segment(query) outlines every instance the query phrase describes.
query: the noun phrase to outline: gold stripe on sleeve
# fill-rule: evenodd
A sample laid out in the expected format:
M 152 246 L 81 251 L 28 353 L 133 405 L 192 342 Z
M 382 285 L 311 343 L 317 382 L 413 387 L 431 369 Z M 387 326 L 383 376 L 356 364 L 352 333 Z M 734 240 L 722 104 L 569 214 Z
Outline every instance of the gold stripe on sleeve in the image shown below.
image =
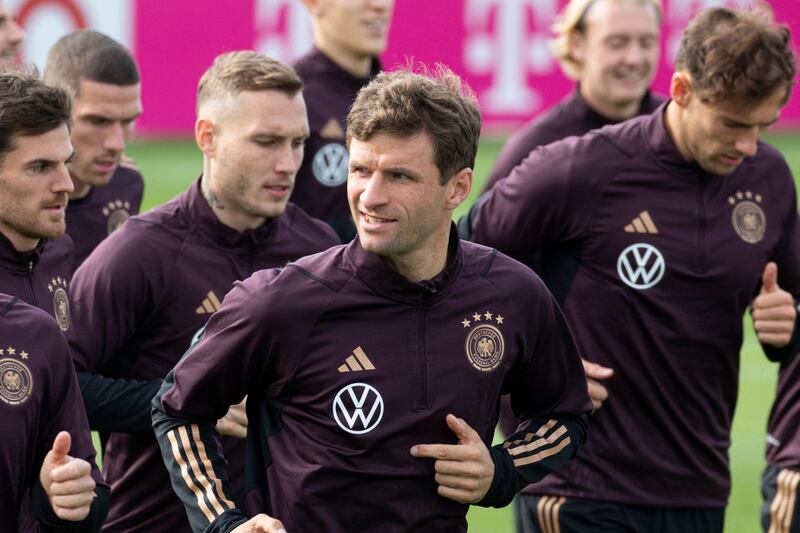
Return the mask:
M 524 457 L 514 460 L 515 467 L 519 467 L 534 463 L 558 453 L 565 447 L 571 443 L 571 438 L 568 436 L 559 443 L 559 444 L 552 448 L 547 449 L 531 456 Z
M 566 426 L 560 426 L 559 428 L 546 438 L 541 438 L 529 444 L 522 446 L 520 446 L 509 449 L 509 453 L 513 456 L 531 452 L 543 446 L 549 445 L 556 441 L 567 432 Z
M 202 492 L 189 476 L 188 471 L 188 466 L 184 460 L 180 453 L 179 445 L 175 436 L 175 429 L 167 431 L 167 436 L 171 446 L 173 456 L 180 468 L 181 475 L 184 481 L 196 498 L 199 507 L 210 524 L 216 517 L 207 506 L 203 497 Z
M 208 480 L 201 472 L 198 461 L 192 449 L 188 433 L 185 426 L 179 426 L 178 432 L 182 446 L 187 457 L 189 466 L 201 486 L 206 497 L 209 503 L 218 516 L 226 510 L 222 506 L 213 492 Z
M 216 489 L 216 494 L 223 503 L 231 510 L 236 507 L 234 503 L 226 498 L 223 490 L 222 489 L 222 482 L 216 475 L 213 470 L 213 466 L 206 453 L 204 444 L 200 438 L 199 427 L 197 424 L 191 424 L 192 437 L 196 444 L 202 465 L 205 467 L 206 472 L 208 472 L 211 480 L 214 484 L 214 488 Z

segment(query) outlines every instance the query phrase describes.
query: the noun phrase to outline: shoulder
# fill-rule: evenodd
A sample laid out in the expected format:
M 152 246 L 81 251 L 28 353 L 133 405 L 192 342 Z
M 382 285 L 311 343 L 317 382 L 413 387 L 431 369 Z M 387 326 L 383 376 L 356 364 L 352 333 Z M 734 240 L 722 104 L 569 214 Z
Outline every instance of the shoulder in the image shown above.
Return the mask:
M 526 295 L 539 297 L 550 294 L 545 285 L 535 272 L 523 264 L 493 248 L 462 240 L 461 244 L 464 264 L 464 277 L 469 278 L 478 278 L 492 285 L 496 295 L 506 296 L 513 298 Z
M 121 160 L 107 187 L 110 187 L 114 190 L 118 190 L 122 191 L 127 190 L 139 191 L 143 189 L 144 183 L 143 177 L 138 168 L 134 165 L 132 160 Z
M 79 278 L 78 273 L 86 271 L 96 275 L 106 275 L 117 276 L 125 272 L 144 271 L 151 272 L 156 265 L 166 261 L 171 264 L 174 260 L 188 233 L 173 212 L 177 209 L 176 202 L 172 201 L 162 206 L 157 207 L 146 213 L 132 217 L 99 244 L 77 270 L 75 278 Z
M 16 348 L 18 352 L 26 351 L 32 354 L 34 349 L 39 352 L 40 357 L 33 360 L 26 355 L 22 360 L 28 360 L 32 365 L 41 360 L 47 362 L 43 366 L 51 368 L 59 367 L 70 368 L 66 340 L 61 330 L 51 315 L 39 308 L 24 302 L 15 297 L 0 293 L 0 334 L 4 339 L 3 343 Z
M 52 261 L 71 260 L 74 253 L 74 243 L 71 237 L 66 233 L 63 235 L 53 239 L 49 239 L 46 244 L 44 254 Z
M 285 230 L 293 234 L 293 238 L 306 241 L 311 253 L 312 252 L 323 250 L 335 245 L 340 244 L 340 240 L 332 228 L 324 222 L 311 216 L 298 206 L 290 202 L 287 205 L 285 212 L 279 219 L 280 223 Z
M 352 275 L 342 273 L 343 254 L 344 244 L 333 248 L 301 259 L 296 262 L 290 263 L 281 269 L 275 268 L 257 271 L 247 279 L 235 283 L 234 287 L 226 297 L 223 306 L 231 306 L 237 309 L 237 313 L 244 317 L 254 316 L 266 321 L 273 330 L 295 330 L 302 323 L 312 322 L 326 310 L 329 302 L 333 300 Z

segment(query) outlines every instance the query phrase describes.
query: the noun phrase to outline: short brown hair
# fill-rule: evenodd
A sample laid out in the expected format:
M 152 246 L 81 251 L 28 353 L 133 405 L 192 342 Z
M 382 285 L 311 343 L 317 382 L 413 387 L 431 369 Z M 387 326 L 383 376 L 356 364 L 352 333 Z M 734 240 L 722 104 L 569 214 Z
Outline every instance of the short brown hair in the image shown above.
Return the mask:
M 619 0 L 570 0 L 558 16 L 552 27 L 555 36 L 549 43 L 552 53 L 566 75 L 574 79 L 579 78 L 583 66 L 571 55 L 570 44 L 576 34 L 583 34 L 586 29 L 586 19 L 590 11 L 598 1 L 621 1 Z M 652 6 L 655 11 L 660 23 L 662 16 L 662 0 L 634 0 L 645 6 Z
M 93 30 L 78 30 L 65 35 L 54 44 L 48 53 L 45 78 L 48 83 L 61 85 L 78 95 L 79 83 L 81 79 L 120 86 L 130 86 L 140 82 L 139 70 L 132 56 L 121 44 L 104 34 Z
M 303 83 L 293 68 L 262 54 L 251 51 L 234 51 L 219 55 L 199 80 L 197 95 L 197 106 L 198 112 L 203 104 L 211 100 L 236 94 L 243 91 L 277 90 L 292 97 L 302 90 Z
M 422 74 L 412 72 L 411 68 L 380 74 L 371 82 L 360 90 L 347 118 L 347 146 L 353 138 L 365 141 L 375 134 L 384 133 L 402 137 L 409 137 L 421 132 L 427 132 L 433 138 L 435 162 L 441 174 L 442 184 L 462 169 L 474 167 L 481 127 L 481 115 L 474 95 L 466 84 L 454 73 L 442 65 L 437 65 L 432 73 L 421 66 Z
M 20 136 L 35 136 L 45 134 L 65 124 L 70 128 L 71 98 L 64 90 L 47 85 L 40 79 L 36 70 L 29 73 L 9 72 L 0 73 L 0 165 L 4 160 L 7 154 L 15 149 L 15 139 Z
M 787 26 L 775 24 L 771 10 L 763 4 L 759 9 L 749 11 L 724 8 L 713 8 L 704 11 L 692 20 L 684 32 L 675 67 L 688 72 L 695 90 L 703 101 L 710 103 L 726 102 L 749 105 L 763 101 L 781 88 L 785 88 L 787 101 L 790 94 L 796 72 L 795 57 L 789 47 L 791 35 Z

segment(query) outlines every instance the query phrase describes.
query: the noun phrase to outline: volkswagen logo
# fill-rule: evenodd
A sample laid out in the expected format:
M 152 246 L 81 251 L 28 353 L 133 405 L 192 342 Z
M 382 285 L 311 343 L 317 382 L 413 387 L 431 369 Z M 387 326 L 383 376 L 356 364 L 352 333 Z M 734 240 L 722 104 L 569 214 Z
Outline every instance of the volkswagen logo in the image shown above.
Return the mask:
M 333 416 L 339 427 L 350 434 L 364 434 L 373 430 L 381 421 L 384 411 L 384 404 L 380 393 L 373 387 L 364 383 L 354 383 L 346 386 L 337 393 L 333 403 Z
M 348 175 L 348 166 L 349 158 L 345 147 L 337 143 L 329 143 L 321 148 L 314 156 L 312 164 L 312 170 L 314 175 L 318 182 L 325 186 L 332 187 L 340 186 L 346 182 Z
M 622 251 L 617 262 L 617 269 L 620 279 L 627 285 L 635 289 L 643 290 L 655 286 L 662 278 L 665 271 L 665 262 L 663 256 L 654 246 L 644 243 L 638 243 L 629 246 Z

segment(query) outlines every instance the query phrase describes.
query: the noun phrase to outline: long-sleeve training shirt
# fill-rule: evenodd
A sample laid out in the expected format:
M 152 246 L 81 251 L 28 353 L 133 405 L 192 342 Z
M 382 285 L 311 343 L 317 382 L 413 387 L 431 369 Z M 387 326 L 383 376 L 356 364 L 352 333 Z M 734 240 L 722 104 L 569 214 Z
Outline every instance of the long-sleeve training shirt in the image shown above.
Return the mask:
M 380 64 L 377 59 L 373 60 L 369 77 L 359 78 L 346 71 L 318 49 L 314 47 L 309 53 L 298 59 L 294 66 L 304 83 L 303 92 L 307 108 L 310 131 L 305 147 L 305 155 L 297 175 L 291 200 L 313 217 L 323 220 L 334 228 L 342 242 L 349 242 L 356 234 L 347 199 L 346 188 L 349 158 L 345 144 L 346 118 L 359 90 L 371 80 L 380 70 Z
M 65 332 L 69 329 L 72 322 L 70 313 L 69 286 L 72 273 L 73 245 L 71 238 L 67 235 L 52 239 L 41 239 L 33 250 L 19 253 L 5 236 L 0 233 L 0 293 L 15 296 L 27 303 L 43 310 L 55 318 L 61 330 Z
M 768 260 L 778 263 L 778 283 L 797 298 L 800 293 L 800 269 L 795 187 L 787 164 L 775 149 L 761 142 L 756 156 L 746 158 L 734 172 L 725 176 L 709 175 L 698 164 L 685 161 L 665 130 L 663 106 L 653 114 L 549 145 L 535 151 L 471 211 L 473 239 L 512 254 L 542 253 L 541 275 L 562 306 L 584 358 L 615 370 L 615 376 L 606 382 L 610 397 L 591 419 L 592 436 L 574 462 L 532 488 L 535 492 L 640 505 L 672 507 L 717 507 L 726 505 L 730 486 L 728 455 L 731 421 L 737 394 L 743 314 L 759 290 L 763 270 Z M 795 347 L 798 335 L 783 351 L 765 347 L 771 358 L 787 357 Z
M 199 179 L 175 200 L 131 219 L 101 243 L 76 272 L 73 284 L 74 330 L 69 337 L 92 429 L 111 433 L 105 450 L 104 475 L 111 486 L 112 500 L 106 527 L 108 531 L 186 531 L 190 529 L 182 505 L 173 492 L 151 428 L 150 402 L 163 380 L 189 346 L 192 338 L 219 306 L 234 281 L 249 277 L 254 271 L 269 267 L 280 267 L 297 258 L 326 249 L 338 241 L 330 228 L 290 203 L 284 214 L 253 230 L 240 233 L 220 223 L 200 191 Z M 230 457 L 237 489 L 241 490 L 244 451 L 243 440 L 228 436 L 222 440 Z
M 414 444 L 455 444 L 457 439 L 444 422 L 448 412 L 464 419 L 490 447 L 501 393 L 511 393 L 513 408 L 527 423 L 504 444 L 490 449 L 496 474 L 482 505 L 506 505 L 523 484 L 540 478 L 572 458 L 584 440 L 585 418 L 591 407 L 577 351 L 557 304 L 538 278 L 529 269 L 491 249 L 460 241 L 451 235 L 451 264 L 433 279 L 414 284 L 390 268 L 380 256 L 363 251 L 358 240 L 288 265 L 281 271 L 267 269 L 236 285 L 207 325 L 201 339 L 170 374 L 154 404 L 153 423 L 175 488 L 187 507 L 195 531 L 228 531 L 254 513 L 265 512 L 283 521 L 288 532 L 465 531 L 467 506 L 438 496 L 432 460 L 412 457 L 408 451 Z M 248 478 L 258 481 L 243 501 L 235 498 L 225 477 L 223 460 L 215 446 L 213 425 L 225 406 L 248 395 Z
M 3 435 L 0 445 L 0 522 L 3 532 L 30 531 L 46 525 L 48 531 L 98 531 L 108 509 L 108 490 L 95 463 L 95 451 L 66 339 L 50 315 L 14 297 L 0 293 L 0 431 Z M 55 439 L 60 431 L 67 431 L 71 437 L 70 456 L 84 460 L 92 464 L 92 476 L 97 484 L 95 491 L 96 496 L 87 519 L 77 523 L 59 519 L 55 514 L 39 481 L 41 466 L 46 455 L 52 448 Z
M 120 163 L 108 184 L 98 187 L 92 187 L 87 196 L 79 199 L 70 199 L 66 211 L 67 232 L 73 240 L 75 248 L 73 271 L 87 258 L 97 245 L 115 230 L 131 216 L 138 214 L 141 206 L 144 184 L 142 175 L 135 169 Z

